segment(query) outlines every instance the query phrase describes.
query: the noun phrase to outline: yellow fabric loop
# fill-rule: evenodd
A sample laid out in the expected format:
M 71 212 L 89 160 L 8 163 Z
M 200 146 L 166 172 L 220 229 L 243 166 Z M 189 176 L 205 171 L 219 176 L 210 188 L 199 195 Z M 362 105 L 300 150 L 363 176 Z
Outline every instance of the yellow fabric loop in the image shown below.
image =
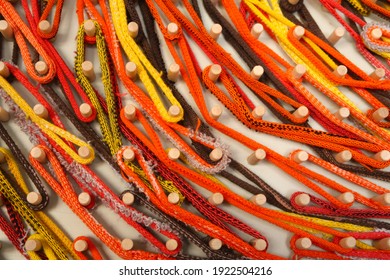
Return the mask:
M 77 52 L 75 60 L 75 69 L 77 80 L 87 94 L 90 100 L 97 112 L 97 118 L 101 128 L 104 139 L 110 150 L 112 155 L 114 155 L 118 152 L 122 145 L 121 136 L 118 124 L 118 118 L 116 110 L 116 105 L 113 87 L 112 87 L 110 71 L 108 64 L 107 51 L 103 35 L 100 27 L 96 21 L 93 22 L 96 28 L 96 43 L 102 76 L 102 82 L 104 87 L 108 112 L 108 119 L 90 82 L 84 74 L 82 70 L 82 64 L 85 58 L 84 31 L 84 24 L 81 24 L 77 36 Z
M 127 26 L 125 6 L 123 1 L 111 0 L 109 2 L 114 26 L 122 46 L 129 59 L 137 65 L 138 74 L 148 93 L 151 99 L 154 103 L 162 118 L 168 122 L 175 123 L 183 119 L 184 112 L 182 106 L 173 95 L 169 87 L 163 81 L 160 74 L 153 66 L 127 31 Z M 148 74 L 148 72 L 154 81 L 159 87 L 171 104 L 180 107 L 180 114 L 174 117 L 169 115 L 155 87 Z
M 20 198 L 18 194 L 4 175 L 0 171 L 0 191 L 11 203 L 18 212 L 34 230 L 41 234 L 50 245 L 50 246 L 54 251 L 59 259 L 68 259 L 67 253 L 74 259 L 80 259 L 74 252 L 72 242 L 62 231 L 44 212 L 31 210 L 24 201 Z M 29 193 L 28 188 L 18 167 L 17 164 L 10 151 L 4 148 L 0 148 L 0 152 L 4 154 L 7 163 L 10 171 L 18 184 L 26 195 Z
M 27 239 L 30 240 L 36 240 L 40 242 L 41 242 L 43 251 L 48 259 L 49 260 L 57 260 L 57 258 L 53 250 L 42 236 L 38 234 L 33 234 Z M 28 254 L 31 260 L 41 260 L 40 256 L 34 251 L 27 251 Z
M 65 151 L 76 161 L 81 164 L 88 164 L 92 162 L 95 155 L 94 151 L 90 145 L 78 138 L 74 135 L 42 118 L 36 115 L 33 110 L 28 104 L 17 92 L 0 74 L 0 87 L 4 89 L 7 93 L 13 100 L 34 123 L 38 125 L 41 130 L 51 138 Z M 74 144 L 80 147 L 83 146 L 87 147 L 90 151 L 90 156 L 87 158 L 80 157 L 74 150 L 65 143 L 63 139 L 65 139 Z

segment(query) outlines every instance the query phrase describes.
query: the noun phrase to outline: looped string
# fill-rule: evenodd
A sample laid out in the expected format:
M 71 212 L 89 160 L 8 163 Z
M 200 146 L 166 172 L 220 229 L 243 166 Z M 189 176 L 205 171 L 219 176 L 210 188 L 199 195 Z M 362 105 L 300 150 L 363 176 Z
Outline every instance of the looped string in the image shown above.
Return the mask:
M 6 0 L 0 0 L 1 13 L 5 19 L 10 25 L 14 32 L 14 35 L 20 49 L 21 54 L 28 73 L 34 80 L 40 83 L 45 84 L 51 82 L 55 76 L 56 72 L 56 66 L 54 61 L 41 45 L 30 29 L 26 25 L 10 2 Z M 30 51 L 25 39 L 27 39 L 31 45 L 43 59 L 47 66 L 48 71 L 45 75 L 41 75 L 36 72 L 35 67 L 32 62 Z
M 39 234 L 33 234 L 27 239 L 30 240 L 35 240 L 39 242 L 40 242 L 44 256 L 49 260 L 57 260 L 57 258 L 54 251 L 53 250 L 44 238 Z M 42 260 L 42 258 L 38 252 L 34 251 L 28 251 L 27 249 L 27 254 L 28 254 L 31 260 Z
M 39 35 L 43 38 L 47 39 L 51 39 L 55 37 L 58 31 L 60 23 L 62 10 L 63 8 L 64 0 L 46 0 L 46 7 L 45 7 L 39 20 L 39 22 L 44 21 L 42 20 L 47 20 L 50 15 L 50 13 L 54 6 L 56 6 L 55 12 L 53 18 L 53 22 L 51 25 L 51 30 L 48 32 L 42 32 L 38 27 L 37 31 Z
M 103 260 L 103 258 L 99 251 L 92 240 L 89 238 L 85 236 L 78 236 L 73 242 L 73 246 L 74 244 L 75 245 L 77 241 L 81 240 L 86 242 L 88 247 L 88 251 L 89 251 L 93 260 Z M 84 252 L 80 252 L 76 250 L 75 250 L 74 245 L 73 247 L 74 249 L 76 253 L 80 258 L 82 260 L 86 260 L 88 259 Z

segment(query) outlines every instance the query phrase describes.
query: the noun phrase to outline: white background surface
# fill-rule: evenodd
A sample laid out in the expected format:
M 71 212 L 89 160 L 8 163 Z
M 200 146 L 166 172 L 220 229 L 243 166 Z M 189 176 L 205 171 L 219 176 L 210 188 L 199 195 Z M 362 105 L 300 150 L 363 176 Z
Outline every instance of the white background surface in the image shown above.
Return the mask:
M 252 152 L 239 143 L 213 130 L 215 134 L 221 137 L 224 143 L 229 143 L 232 157 L 246 165 L 274 188 L 287 197 L 297 190 L 310 192 L 310 190 L 269 163 L 265 162 L 252 166 L 246 164 L 246 157 Z M 105 259 L 119 259 L 116 255 L 103 245 L 98 240 L 80 220 L 56 196 L 48 187 L 50 194 L 50 204 L 45 211 L 64 231 L 71 238 L 75 238 L 81 234 L 92 238 Z M 289 241 L 291 234 L 275 226 L 254 217 L 236 208 L 223 204 L 222 208 L 246 222 L 259 231 L 268 239 L 270 245 L 268 252 L 288 258 L 291 253 L 289 249 Z M 75 41 L 78 25 L 75 10 L 75 1 L 65 1 L 60 28 L 55 43 L 57 49 L 69 66 L 73 69 L 74 55 L 76 45 Z M 312 152 L 308 147 L 286 140 L 256 132 L 247 129 L 232 116 L 226 109 L 219 121 L 240 131 L 244 134 L 273 149 L 282 155 L 286 156 L 292 151 L 299 148 Z M 96 218 L 115 235 L 121 238 L 133 238 L 136 248 L 141 249 L 151 250 L 139 234 L 125 223 L 115 214 L 103 206 L 98 206 L 93 212 Z M 329 14 L 322 11 L 318 0 L 305 0 L 315 20 L 317 18 L 321 28 L 327 36 L 339 25 Z M 115 192 L 119 193 L 125 189 L 122 179 L 111 171 L 107 165 L 97 158 L 92 166 L 96 172 Z M 356 51 L 351 37 L 347 34 L 335 47 L 365 71 L 370 72 L 374 70 Z M 0 231 L 0 237 L 3 247 L 0 251 L 0 259 L 24 259 Z M 11 121 L 6 125 L 11 135 L 17 138 L 17 142 L 21 144 L 26 156 L 32 145 Z M 261 34 L 261 40 L 272 46 L 275 51 L 284 56 L 282 50 L 265 34 Z M 217 41 L 231 53 L 234 58 L 241 62 L 235 51 L 227 44 L 222 35 Z M 179 80 L 178 87 L 180 92 L 187 97 L 190 104 L 194 104 L 184 83 Z M 325 97 L 320 94 L 316 93 L 319 99 L 325 103 L 332 111 L 336 111 L 337 107 Z M 368 108 L 360 99 L 354 96 L 344 89 L 346 93 L 364 111 Z M 212 22 L 203 9 L 202 1 L 198 0 L 202 8 L 202 14 L 206 27 L 210 29 Z M 233 190 L 244 197 L 249 198 L 250 194 L 226 182 L 228 186 Z M 209 108 L 219 103 L 210 93 L 206 92 Z M 310 169 L 317 170 L 342 183 L 349 185 L 347 182 L 307 164 Z M 190 247 L 183 251 L 188 254 L 203 255 L 198 248 Z M 87 59 L 97 62 L 94 50 L 87 50 Z M 166 48 L 164 54 L 168 66 L 173 60 Z M 200 60 L 202 68 L 209 65 L 208 59 L 204 58 Z M 100 89 L 102 84 L 98 81 L 101 73 L 97 72 L 97 81 L 93 84 Z M 277 120 L 267 111 L 265 118 L 269 120 Z M 194 187 L 206 196 L 210 193 L 196 186 Z M 321 129 L 311 118 L 310 123 L 313 127 Z M 35 104 L 33 99 L 29 98 L 31 107 Z M 244 239 L 249 241 L 249 236 L 242 235 Z M 386 185 L 382 182 L 375 182 L 382 186 Z M 27 92 L 21 91 L 25 97 Z M 241 66 L 247 67 L 242 61 Z M 1 145 L 5 144 L 0 140 Z

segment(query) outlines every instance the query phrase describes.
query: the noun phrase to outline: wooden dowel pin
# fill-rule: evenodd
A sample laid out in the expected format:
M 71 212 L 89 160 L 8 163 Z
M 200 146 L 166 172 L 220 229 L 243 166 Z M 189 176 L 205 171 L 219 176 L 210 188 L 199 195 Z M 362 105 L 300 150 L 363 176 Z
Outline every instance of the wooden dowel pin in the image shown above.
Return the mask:
M 3 20 L 0 20 L 0 32 L 6 40 L 10 41 L 13 40 L 14 36 L 14 34 L 12 28 L 7 21 Z
M 91 106 L 87 103 L 82 103 L 79 107 L 79 108 L 81 115 L 82 115 L 87 118 L 91 116 L 92 114 L 92 110 Z
M 178 79 L 180 75 L 180 68 L 179 64 L 175 63 L 172 63 L 168 68 L 168 74 L 167 72 L 168 79 L 174 82 L 176 82 Z
M 305 106 L 300 106 L 300 107 L 296 109 L 296 110 L 293 114 L 295 117 L 300 118 L 304 118 L 308 116 L 309 115 L 309 111 L 307 107 Z
M 29 192 L 27 195 L 26 199 L 28 203 L 32 204 L 33 205 L 38 205 L 42 202 L 42 198 L 41 194 L 40 194 L 36 192 Z
M 297 195 L 295 198 L 295 203 L 299 206 L 303 207 L 308 205 L 310 202 L 310 196 L 307 194 L 302 193 L 302 194 Z
M 123 194 L 122 199 L 122 200 L 124 204 L 129 206 L 133 204 L 135 200 L 135 198 L 133 194 L 129 192 L 127 192 Z
M 375 121 L 380 122 L 382 121 L 389 116 L 389 109 L 385 107 L 380 107 L 382 108 L 379 108 L 373 112 L 372 116 Z
M 133 62 L 127 62 L 125 66 L 125 68 L 126 74 L 129 78 L 134 79 L 137 77 L 138 71 L 137 65 Z
M 130 22 L 128 25 L 128 29 L 129 33 L 132 38 L 136 38 L 138 36 L 139 28 L 138 24 L 135 22 Z
M 38 147 L 35 147 L 31 149 L 30 153 L 31 157 L 35 159 L 36 160 L 41 163 L 45 163 L 46 161 L 46 155 L 45 151 Z
M 304 238 L 300 238 L 296 240 L 295 245 L 297 248 L 301 250 L 305 250 L 309 249 L 312 245 L 312 241 L 308 238 L 306 237 L 302 237 Z
M 264 251 L 267 247 L 267 242 L 265 240 L 261 239 L 252 239 L 250 242 L 251 246 L 253 246 L 256 250 L 260 251 Z
M 384 69 L 382 68 L 376 68 L 370 75 L 370 77 L 376 80 L 380 80 L 385 77 L 386 73 Z
M 219 77 L 222 72 L 222 67 L 218 64 L 213 64 L 210 68 L 208 76 L 211 81 L 215 82 L 217 81 Z
M 247 157 L 247 161 L 250 165 L 254 165 L 260 161 L 266 158 L 266 154 L 265 150 L 261 149 L 256 149 L 252 154 Z
M 335 157 L 336 161 L 340 163 L 344 163 L 350 161 L 352 158 L 352 154 L 349 150 L 345 150 L 343 151 L 342 151 L 336 154 Z
M 342 107 L 334 113 L 334 116 L 340 120 L 343 120 L 349 117 L 350 114 L 350 110 L 346 107 Z
M 38 116 L 44 119 L 48 119 L 49 115 L 48 110 L 41 104 L 36 104 L 33 108 L 34 113 Z
M 172 117 L 177 117 L 179 116 L 181 112 L 181 108 L 180 107 L 176 105 L 171 105 L 173 106 L 170 106 L 168 110 L 168 114 Z
M 42 244 L 40 240 L 34 239 L 28 239 L 25 244 L 25 247 L 26 251 L 32 251 L 36 252 L 41 250 L 42 248 Z
M 179 149 L 175 148 L 172 148 L 168 150 L 168 154 L 167 155 L 170 160 L 174 160 L 174 161 L 179 159 L 181 155 L 181 153 Z
M 298 79 L 302 78 L 302 76 L 306 73 L 307 69 L 305 65 L 301 64 L 297 64 L 294 68 L 292 72 L 293 77 L 298 80 Z
M 345 29 L 341 27 L 337 27 L 330 35 L 327 39 L 333 45 L 335 45 L 345 34 Z
M 2 107 L 0 107 L 0 120 L 1 122 L 5 122 L 9 121 L 10 117 L 10 114 Z
M 250 73 L 253 79 L 254 78 L 255 80 L 259 80 L 264 73 L 264 68 L 262 66 L 258 65 L 257 65 L 255 66 L 254 66 Z
M 43 20 L 39 22 L 38 27 L 38 28 L 41 32 L 45 34 L 49 34 L 52 30 L 52 27 L 49 21 L 45 20 Z
M 294 161 L 299 164 L 308 160 L 309 156 L 309 154 L 305 151 L 299 151 L 295 153 L 294 154 L 292 158 L 293 160 Z
M 169 239 L 165 244 L 166 248 L 170 251 L 172 251 L 176 250 L 178 246 L 178 242 L 174 239 Z
M 222 149 L 218 148 L 213 149 L 210 153 L 209 156 L 209 157 L 211 160 L 215 162 L 220 160 L 223 156 L 223 152 Z
M 211 249 L 216 251 L 217 250 L 221 249 L 223 244 L 221 240 L 217 238 L 214 238 L 209 241 L 209 246 Z
M 255 25 L 254 23 L 251 29 L 251 33 L 254 38 L 258 39 L 264 30 L 264 29 L 263 25 L 259 23 L 255 23 Z
M 224 200 L 224 196 L 220 193 L 216 192 L 218 193 L 213 193 L 208 199 L 209 203 L 213 205 L 218 205 L 222 204 Z
M 175 205 L 179 203 L 180 199 L 180 197 L 178 193 L 177 192 L 173 192 L 169 194 L 167 198 L 169 203 L 173 204 Z
M 92 82 L 96 80 L 96 75 L 94 70 L 94 66 L 92 62 L 90 61 L 84 61 L 81 66 L 82 66 L 82 71 L 84 75 L 88 78 L 88 80 Z
M 93 20 L 86 20 L 84 23 L 84 31 L 87 36 L 91 36 L 92 37 L 96 35 L 96 28 L 95 24 Z
M 336 198 L 341 202 L 347 204 L 353 203 L 355 199 L 354 194 L 351 192 L 345 192 L 341 194 Z
M 353 237 L 344 237 L 346 238 L 342 238 L 339 243 L 340 246 L 347 249 L 351 249 L 355 247 L 356 245 L 356 239 Z
M 172 22 L 168 24 L 167 29 L 168 34 L 173 35 L 171 36 L 178 34 L 179 30 L 179 28 L 177 24 Z
M 373 244 L 377 249 L 382 250 L 390 250 L 390 237 L 385 237 L 387 238 L 383 238 L 379 240 L 373 242 Z
M 386 194 L 379 195 L 372 198 L 372 199 L 376 201 L 382 205 L 386 206 L 390 206 L 390 193 L 384 193 Z
M 248 200 L 255 204 L 259 206 L 263 205 L 265 204 L 267 200 L 265 195 L 263 194 L 258 194 L 253 196 Z
M 305 28 L 301 26 L 296 26 L 294 29 L 293 34 L 296 39 L 299 40 L 304 36 L 305 32 Z
M 121 247 L 124 251 L 128 251 L 132 250 L 133 246 L 134 246 L 134 242 L 130 239 L 128 238 L 121 240 Z
M 137 110 L 135 106 L 131 104 L 127 104 L 124 108 L 124 114 L 127 119 L 131 121 L 135 120 L 136 118 L 136 112 Z
M 344 78 L 347 73 L 348 73 L 348 69 L 347 67 L 343 65 L 339 65 L 333 72 L 334 75 L 339 78 Z
M 262 119 L 265 114 L 266 110 L 265 107 L 260 105 L 261 106 L 257 106 L 253 109 L 252 114 L 252 116 L 256 119 Z
M 91 204 L 92 200 L 92 198 L 90 194 L 86 192 L 83 192 L 78 195 L 78 200 L 79 204 L 85 207 L 89 206 Z
M 6 64 L 2 61 L 0 61 L 0 75 L 5 78 L 9 77 L 10 73 L 10 72 Z
M 74 249 L 78 252 L 84 252 L 88 250 L 88 243 L 84 240 L 80 240 L 82 239 L 78 240 L 74 243 Z
M 47 63 L 43 61 L 40 61 L 36 62 L 34 66 L 36 71 L 41 75 L 46 75 L 48 73 L 49 69 L 47 64 L 45 64 Z
M 210 111 L 210 114 L 213 119 L 218 120 L 219 118 L 222 114 L 222 107 L 218 105 L 216 105 L 212 107 Z
M 209 33 L 211 37 L 215 40 L 219 40 L 218 39 L 222 32 L 222 26 L 219 24 L 213 24 L 211 28 L 210 29 Z

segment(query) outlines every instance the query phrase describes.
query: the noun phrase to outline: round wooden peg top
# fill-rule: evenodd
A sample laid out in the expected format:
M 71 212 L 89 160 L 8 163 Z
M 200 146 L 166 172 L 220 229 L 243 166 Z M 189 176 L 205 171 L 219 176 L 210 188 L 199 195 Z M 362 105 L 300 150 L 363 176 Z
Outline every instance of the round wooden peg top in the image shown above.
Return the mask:
M 39 205 L 42 201 L 42 197 L 40 193 L 34 192 L 29 192 L 27 195 L 26 199 L 28 203 L 32 204 L 33 205 Z
M 28 239 L 25 244 L 25 247 L 26 251 L 32 251 L 36 252 L 42 249 L 42 244 L 40 240 L 34 239 Z
M 126 238 L 121 241 L 121 246 L 124 251 L 127 251 L 132 250 L 133 246 L 134 246 L 134 242 L 130 239 L 128 238 Z
M 133 204 L 135 200 L 135 198 L 133 194 L 129 192 L 126 192 L 124 195 L 123 193 L 122 200 L 124 204 L 129 206 Z
M 179 244 L 178 243 L 175 239 L 169 239 L 165 244 L 166 248 L 170 251 L 173 251 L 177 249 Z
M 217 238 L 214 238 L 209 241 L 209 247 L 213 250 L 218 250 L 222 248 L 223 244 L 221 240 Z
M 74 244 L 74 249 L 78 252 L 84 252 L 88 250 L 88 245 L 87 241 L 83 240 L 79 239 L 81 240 L 77 240 Z

